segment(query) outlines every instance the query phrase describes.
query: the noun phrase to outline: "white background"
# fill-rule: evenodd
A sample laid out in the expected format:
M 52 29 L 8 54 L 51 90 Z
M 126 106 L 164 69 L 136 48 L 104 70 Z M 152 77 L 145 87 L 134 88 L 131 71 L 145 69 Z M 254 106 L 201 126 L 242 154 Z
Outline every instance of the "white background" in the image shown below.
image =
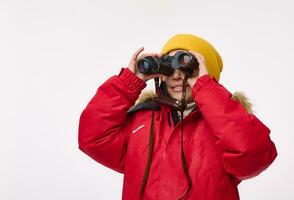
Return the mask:
M 78 125 L 80 113 L 95 93 L 99 85 L 111 76 L 119 73 L 121 67 L 126 67 L 133 52 L 143 45 L 147 51 L 159 51 L 168 38 L 177 33 L 190 33 L 198 35 L 206 39 L 216 47 L 223 58 L 224 66 L 220 81 L 231 92 L 241 90 L 253 101 L 255 113 L 271 130 L 271 137 L 277 147 L 279 155 L 273 164 L 258 177 L 242 182 L 239 186 L 241 200 L 274 200 L 278 199 L 289 200 L 294 199 L 293 184 L 294 175 L 293 112 L 293 93 L 294 89 L 293 76 L 294 33 L 293 26 L 293 1 L 250 0 L 242 1 L 225 0 L 221 1 L 126 0 L 122 1 L 67 0 L 33 1 L 0 0 L 0 96 L 1 124 L 0 155 L 0 199 L 7 200 L 27 199 L 31 200 L 74 199 L 121 199 L 122 184 L 123 176 L 104 167 L 88 157 L 78 149 Z M 151 88 L 153 83 L 148 83 Z

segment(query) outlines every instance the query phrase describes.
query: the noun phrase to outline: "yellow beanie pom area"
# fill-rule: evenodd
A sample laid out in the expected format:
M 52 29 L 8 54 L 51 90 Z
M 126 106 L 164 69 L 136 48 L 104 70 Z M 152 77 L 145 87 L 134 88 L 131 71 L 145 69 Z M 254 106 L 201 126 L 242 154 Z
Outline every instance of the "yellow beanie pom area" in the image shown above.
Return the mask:
M 221 70 L 222 72 L 223 65 L 221 56 L 219 54 L 213 46 L 205 40 L 197 36 L 189 34 L 177 34 L 168 40 L 164 46 L 162 50 L 162 53 L 166 54 L 174 50 L 184 50 L 188 51 L 190 50 L 195 51 L 201 54 L 205 59 L 205 61 L 209 75 L 219 81 Z

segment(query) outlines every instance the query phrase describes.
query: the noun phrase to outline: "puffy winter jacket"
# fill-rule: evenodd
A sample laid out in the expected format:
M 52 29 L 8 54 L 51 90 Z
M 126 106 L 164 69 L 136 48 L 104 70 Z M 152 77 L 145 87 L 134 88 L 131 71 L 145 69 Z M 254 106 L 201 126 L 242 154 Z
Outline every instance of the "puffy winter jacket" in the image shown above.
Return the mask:
M 154 115 L 154 141 L 151 164 L 148 177 L 141 200 L 176 200 L 181 198 L 187 190 L 188 184 L 181 160 L 180 135 L 181 131 L 180 124 L 171 123 L 171 107 L 159 103 L 157 107 L 143 107 L 132 112 L 126 113 L 134 104 L 146 84 L 129 70 L 123 68 L 118 76 L 113 76 L 98 88 L 97 92 L 80 115 L 79 134 L 79 148 L 85 153 L 98 162 L 114 170 L 124 174 L 122 200 L 138 200 L 141 186 L 148 158 L 152 111 Z M 209 200 L 239 200 L 237 185 L 243 180 L 256 176 L 268 167 L 273 161 L 277 155 L 276 148 L 269 135 L 270 131 L 255 115 L 247 111 L 241 103 L 233 99 L 231 93 L 214 79 L 207 75 L 198 78 L 192 89 L 193 98 L 198 108 L 183 119 L 183 147 L 188 171 L 192 182 L 192 186 L 186 199 Z

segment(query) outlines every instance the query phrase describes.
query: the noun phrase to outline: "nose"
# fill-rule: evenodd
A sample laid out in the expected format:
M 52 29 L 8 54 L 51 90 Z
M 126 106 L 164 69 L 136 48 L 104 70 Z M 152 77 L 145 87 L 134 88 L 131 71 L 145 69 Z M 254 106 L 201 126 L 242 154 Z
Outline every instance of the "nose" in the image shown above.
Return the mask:
M 175 80 L 183 79 L 183 74 L 184 76 L 183 72 L 177 69 L 177 71 L 176 69 L 172 75 L 172 78 Z

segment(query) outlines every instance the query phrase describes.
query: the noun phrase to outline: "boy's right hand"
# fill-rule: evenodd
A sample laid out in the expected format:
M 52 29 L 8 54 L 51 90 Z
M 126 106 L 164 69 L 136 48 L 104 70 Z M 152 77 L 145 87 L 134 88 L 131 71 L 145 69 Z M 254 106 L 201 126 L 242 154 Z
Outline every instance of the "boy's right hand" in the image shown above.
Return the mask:
M 129 61 L 128 69 L 134 73 L 137 77 L 141 78 L 145 82 L 151 79 L 162 76 L 161 74 L 144 74 L 137 72 L 136 67 L 138 60 L 139 60 L 145 57 L 150 56 L 156 57 L 158 58 L 162 56 L 162 54 L 160 53 L 144 53 L 140 55 L 140 54 L 144 49 L 144 47 L 142 47 L 136 51 L 133 55 L 130 62 Z

